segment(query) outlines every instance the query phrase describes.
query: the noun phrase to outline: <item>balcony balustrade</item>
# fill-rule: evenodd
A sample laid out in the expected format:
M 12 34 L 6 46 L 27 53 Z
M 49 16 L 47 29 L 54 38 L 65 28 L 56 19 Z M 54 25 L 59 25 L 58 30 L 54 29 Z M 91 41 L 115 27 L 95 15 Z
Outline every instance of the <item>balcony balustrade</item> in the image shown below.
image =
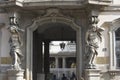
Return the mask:
M 15 5 L 17 5 L 19 4 L 21 6 L 25 5 L 23 6 L 36 6 L 49 5 L 53 5 L 51 6 L 56 5 L 70 5 L 74 6 L 72 5 L 78 6 L 76 5 L 81 6 L 87 4 L 94 4 L 98 5 L 96 4 L 101 5 L 110 5 L 112 2 L 112 0 L 0 0 L 0 3 L 7 2 L 7 3 L 12 2 L 14 2 Z
M 63 74 L 64 73 L 68 79 L 69 78 L 70 78 L 73 72 L 76 74 L 76 68 L 50 68 L 50 73 L 55 74 L 58 79 L 62 79 L 61 78 Z
M 107 5 L 111 4 L 113 0 L 87 0 L 89 4 L 96 4 L 103 5 Z

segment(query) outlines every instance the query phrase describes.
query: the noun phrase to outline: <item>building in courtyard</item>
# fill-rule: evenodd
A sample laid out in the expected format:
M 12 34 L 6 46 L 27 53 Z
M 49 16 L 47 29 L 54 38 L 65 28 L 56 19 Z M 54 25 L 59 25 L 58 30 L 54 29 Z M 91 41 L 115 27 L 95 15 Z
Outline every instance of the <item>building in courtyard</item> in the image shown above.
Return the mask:
M 54 78 L 58 78 L 61 80 L 64 73 L 69 80 L 73 72 L 78 80 L 119 80 L 120 76 L 120 0 L 0 0 L 0 80 L 49 80 L 53 79 L 53 76 L 56 75 Z M 52 43 L 56 41 L 61 42 L 59 46 Z
M 72 73 L 74 73 L 76 76 L 76 43 L 74 42 L 69 41 L 65 41 L 61 42 L 62 41 L 53 41 L 52 43 L 51 41 L 50 48 L 50 66 L 49 64 L 50 68 L 50 72 L 52 75 L 56 75 L 57 80 L 58 79 L 61 79 L 63 74 L 65 74 L 68 79 L 70 79 L 72 77 Z M 63 43 L 64 42 L 65 45 L 64 49 L 62 50 L 60 47 L 60 43 Z

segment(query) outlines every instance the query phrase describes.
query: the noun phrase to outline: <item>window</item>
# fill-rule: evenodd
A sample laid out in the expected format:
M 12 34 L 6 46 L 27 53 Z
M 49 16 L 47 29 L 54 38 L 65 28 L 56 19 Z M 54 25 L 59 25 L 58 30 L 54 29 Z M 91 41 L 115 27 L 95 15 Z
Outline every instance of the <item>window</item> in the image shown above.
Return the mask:
M 109 34 L 109 43 L 110 41 L 109 45 L 110 44 L 109 50 L 110 56 L 110 64 L 109 62 L 110 66 L 110 70 L 120 69 L 120 18 L 117 19 L 109 23 L 109 31 L 110 29 Z
M 0 55 L 1 53 L 1 45 L 2 33 L 0 29 L 0 31 Z
M 116 68 L 119 68 L 120 70 L 120 28 L 118 28 L 115 32 L 115 47 L 116 59 Z

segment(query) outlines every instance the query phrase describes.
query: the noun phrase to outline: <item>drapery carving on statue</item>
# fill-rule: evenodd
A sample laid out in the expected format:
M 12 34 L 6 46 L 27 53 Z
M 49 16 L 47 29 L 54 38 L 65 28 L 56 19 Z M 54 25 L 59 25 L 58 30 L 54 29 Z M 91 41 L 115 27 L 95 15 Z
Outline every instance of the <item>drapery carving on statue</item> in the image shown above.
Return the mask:
M 103 29 L 98 27 L 94 25 L 92 25 L 90 29 L 87 31 L 86 36 L 86 52 L 85 59 L 87 60 L 87 64 L 88 63 L 90 67 L 88 68 L 93 68 L 90 66 L 95 66 L 94 63 L 95 58 L 98 54 L 97 48 L 98 50 L 99 46 L 99 45 L 102 40 L 101 33 L 103 30 Z
M 9 41 L 10 45 L 10 55 L 12 59 L 12 68 L 17 70 L 21 70 L 21 65 L 20 67 L 21 63 L 22 58 L 23 60 L 23 55 L 20 48 L 21 48 L 22 44 L 21 37 L 20 36 L 20 32 L 18 31 L 22 31 L 23 33 L 23 30 L 19 28 L 17 27 L 19 26 L 13 25 L 8 28 L 10 32 L 10 37 Z

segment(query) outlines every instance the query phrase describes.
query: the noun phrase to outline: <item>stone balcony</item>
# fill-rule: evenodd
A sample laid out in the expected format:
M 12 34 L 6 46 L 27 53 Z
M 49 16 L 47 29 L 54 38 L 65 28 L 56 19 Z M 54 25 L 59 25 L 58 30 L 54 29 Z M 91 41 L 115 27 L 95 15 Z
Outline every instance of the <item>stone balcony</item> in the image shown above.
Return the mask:
M 84 0 L 88 2 L 85 3 L 91 4 L 102 5 L 110 5 L 112 2 L 112 0 Z
M 15 5 L 23 7 L 27 7 L 40 6 L 79 6 L 77 7 L 83 6 L 87 4 L 91 4 L 102 5 L 108 5 L 112 3 L 112 0 L 0 0 L 0 2 L 1 4 L 2 2 L 1 6 L 4 5 L 4 6 L 9 5 Z M 4 3 L 5 1 L 5 4 L 2 3 Z
M 76 73 L 76 68 L 50 68 L 50 72 L 54 74 L 56 74 L 57 79 L 58 78 L 61 78 L 63 73 L 67 76 L 65 77 L 69 77 L 67 78 L 71 77 L 71 75 L 73 72 Z

